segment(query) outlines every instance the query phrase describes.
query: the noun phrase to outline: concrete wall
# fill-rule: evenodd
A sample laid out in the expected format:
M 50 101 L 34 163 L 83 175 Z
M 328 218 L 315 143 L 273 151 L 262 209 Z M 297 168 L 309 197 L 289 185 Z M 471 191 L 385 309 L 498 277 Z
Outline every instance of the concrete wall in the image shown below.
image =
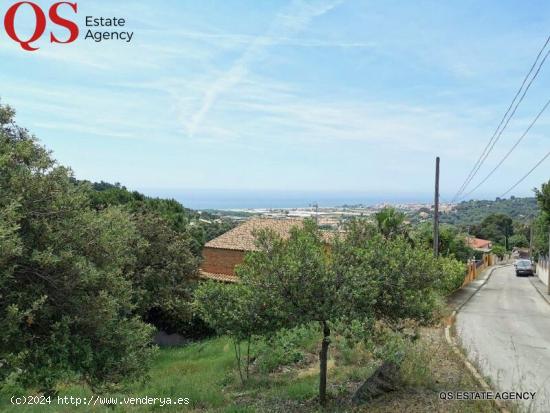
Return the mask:
M 540 258 L 536 266 L 536 274 L 541 281 L 542 282 L 546 285 L 550 284 L 549 283 L 550 273 L 549 275 L 550 267 L 550 260 L 546 259 Z
M 491 266 L 506 262 L 509 259 L 506 256 L 502 261 L 495 255 L 491 253 L 483 255 L 481 263 L 476 263 L 472 261 L 468 262 L 467 271 L 464 281 L 462 286 L 465 286 L 476 279 L 482 271 Z
M 209 273 L 220 274 L 235 275 L 234 269 L 236 265 L 242 263 L 246 252 L 242 251 L 216 248 L 205 247 L 202 252 L 203 256 L 203 261 L 201 267 L 202 270 Z

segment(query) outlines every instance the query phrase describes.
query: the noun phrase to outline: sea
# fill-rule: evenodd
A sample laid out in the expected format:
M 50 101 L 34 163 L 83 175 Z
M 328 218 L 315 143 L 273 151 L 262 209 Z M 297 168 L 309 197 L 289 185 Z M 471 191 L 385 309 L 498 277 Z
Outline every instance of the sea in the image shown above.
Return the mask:
M 144 188 L 138 190 L 149 196 L 174 199 L 178 201 L 186 207 L 199 210 L 215 209 L 219 210 L 240 209 L 261 209 L 304 208 L 316 205 L 320 207 L 333 207 L 358 205 L 369 206 L 383 203 L 394 204 L 417 203 L 426 203 L 431 201 L 431 194 L 387 194 L 364 192 L 326 191 L 239 190 L 183 189 L 150 189 Z

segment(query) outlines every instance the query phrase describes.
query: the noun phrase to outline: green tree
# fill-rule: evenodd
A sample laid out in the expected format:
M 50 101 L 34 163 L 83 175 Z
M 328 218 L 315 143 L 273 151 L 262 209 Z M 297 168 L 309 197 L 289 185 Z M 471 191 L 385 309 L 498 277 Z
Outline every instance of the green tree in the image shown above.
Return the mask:
M 511 249 L 515 247 L 521 248 L 525 248 L 529 247 L 529 241 L 525 235 L 523 234 L 515 234 L 510 237 L 508 241 L 509 247 Z
M 321 346 L 319 357 L 319 397 L 322 404 L 326 403 L 327 365 L 332 327 L 343 320 L 367 320 L 382 319 L 393 323 L 408 317 L 426 322 L 431 320 L 439 292 L 448 286 L 443 281 L 442 271 L 449 263 L 436 260 L 428 250 L 413 247 L 409 241 L 401 236 L 384 237 L 376 228 L 362 220 L 350 222 L 344 239 L 335 239 L 330 247 L 324 243 L 318 228 L 312 221 L 306 221 L 303 228 L 294 228 L 286 241 L 272 232 L 264 231 L 257 234 L 257 251 L 247 254 L 244 263 L 236 269 L 241 282 L 240 287 L 214 286 L 199 288 L 197 299 L 206 319 L 220 331 L 243 338 L 260 331 L 267 334 L 283 327 L 292 327 L 316 322 L 320 324 Z M 249 297 L 243 301 L 239 298 L 239 293 Z
M 461 262 L 465 262 L 475 254 L 473 250 L 469 248 L 466 242 L 467 238 L 467 234 L 460 232 L 456 226 L 448 224 L 441 224 L 439 238 L 440 243 L 439 248 L 440 254 L 445 257 L 455 258 Z M 416 246 L 429 249 L 433 248 L 433 224 L 428 222 L 416 226 L 412 232 L 411 230 L 411 236 L 414 241 Z
M 550 179 L 549 181 L 541 185 L 541 189 L 534 189 L 538 205 L 541 211 L 534 223 L 534 250 L 535 254 L 540 254 L 547 255 L 549 248 L 550 218 Z
M 27 131 L 14 123 L 14 110 L 6 106 L 0 106 L 0 329 L 0 382 L 7 380 L 25 385 L 36 385 L 51 391 L 59 378 L 72 373 L 93 385 L 142 377 L 153 350 L 150 344 L 152 328 L 134 315 L 133 290 L 132 283 L 125 271 L 136 264 L 131 248 L 141 239 L 129 213 L 113 206 L 99 211 L 90 208 L 86 188 L 75 184 L 70 170 L 58 165 Z
M 496 255 L 501 259 L 505 256 L 506 252 L 507 252 L 505 247 L 501 245 L 497 244 L 496 244 L 492 247 L 491 252 Z
M 217 216 L 208 212 L 196 211 L 186 208 L 174 199 L 165 199 L 148 197 L 136 191 L 130 191 L 119 183 L 112 184 L 105 182 L 93 183 L 82 181 L 90 186 L 89 196 L 92 207 L 99 210 L 109 206 L 124 206 L 132 213 L 142 214 L 148 212 L 162 218 L 165 223 L 169 225 L 172 230 L 189 239 L 189 246 L 196 257 L 200 258 L 204 244 L 208 241 L 227 231 L 235 226 L 235 221 L 227 219 L 221 219 Z
M 135 267 L 128 269 L 135 291 L 136 311 L 145 320 L 166 331 L 179 333 L 189 337 L 199 338 L 211 332 L 193 312 L 191 306 L 193 291 L 197 283 L 196 277 L 204 243 L 231 227 L 233 222 L 226 220 L 217 221 L 214 215 L 207 213 L 200 213 L 184 207 L 176 200 L 168 199 L 150 198 L 136 191 L 130 191 L 118 183 L 113 184 L 102 182 L 96 183 L 84 182 L 89 188 L 89 195 L 92 207 L 99 211 L 110 206 L 122 206 L 132 215 L 132 219 L 141 237 L 141 241 L 133 249 L 137 259 Z
M 499 214 L 491 214 L 484 219 L 479 226 L 473 229 L 477 237 L 490 240 L 497 243 L 507 246 L 509 236 L 513 235 L 513 221 L 508 215 L 497 213 Z
M 378 212 L 374 214 L 376 224 L 379 231 L 385 238 L 390 238 L 406 234 L 407 229 L 405 222 L 405 214 L 396 210 L 395 208 L 391 207 L 385 207 Z
M 346 236 L 342 241 L 335 244 L 333 254 L 339 258 L 339 264 L 355 274 L 351 281 L 376 282 L 372 284 L 364 285 L 366 290 L 376 287 L 373 303 L 366 302 L 374 313 L 377 318 L 396 321 L 405 318 L 412 318 L 426 322 L 430 320 L 437 298 L 442 279 L 446 277 L 438 260 L 434 258 L 431 250 L 423 247 L 416 247 L 404 236 L 388 239 L 378 234 L 363 220 L 354 220 L 347 226 Z M 363 289 L 359 288 L 359 294 L 363 294 Z M 358 297 L 357 301 L 362 302 Z
M 244 285 L 249 285 L 252 290 L 259 293 L 268 306 L 284 316 L 278 319 L 284 319 L 286 328 L 315 321 L 320 324 L 322 333 L 321 348 L 319 356 L 320 370 L 319 398 L 322 405 L 326 403 L 326 394 L 328 351 L 331 337 L 330 322 L 350 313 L 345 309 L 354 302 L 353 295 L 362 293 L 359 289 L 354 291 L 350 288 L 351 282 L 344 280 L 353 274 L 343 271 L 336 274 L 336 265 L 332 266 L 333 261 L 328 257 L 326 247 L 318 230 L 313 222 L 308 221 L 303 228 L 294 228 L 291 232 L 290 239 L 285 241 L 268 231 L 258 233 L 258 245 L 259 251 L 248 254 L 245 259 L 244 264 L 236 270 Z M 368 291 L 364 291 L 363 300 L 369 301 Z M 277 321 L 272 328 L 274 332 L 280 326 Z M 349 299 L 343 299 L 345 294 Z
M 283 326 L 283 318 L 274 306 L 270 306 L 262 293 L 254 291 L 248 283 L 226 284 L 213 281 L 207 281 L 199 285 L 195 292 L 195 307 L 202 318 L 209 325 L 220 335 L 227 335 L 232 339 L 238 372 L 242 383 L 249 378 L 250 356 L 250 347 L 253 336 L 272 332 Z M 246 354 L 243 361 L 241 346 L 243 340 L 246 344 Z
M 134 293 L 134 301 L 136 305 L 136 312 L 144 319 L 161 329 L 189 334 L 193 328 L 193 311 L 191 307 L 193 290 L 195 288 L 199 259 L 193 255 L 191 245 L 192 239 L 185 233 L 176 231 L 162 217 L 146 208 L 132 215 L 132 220 L 140 236 L 140 240 L 133 249 L 136 259 L 133 266 L 128 269 Z
M 534 190 L 538 205 L 541 210 L 544 214 L 549 214 L 548 218 L 550 218 L 550 180 L 547 182 L 542 184 L 540 190 L 536 188 Z

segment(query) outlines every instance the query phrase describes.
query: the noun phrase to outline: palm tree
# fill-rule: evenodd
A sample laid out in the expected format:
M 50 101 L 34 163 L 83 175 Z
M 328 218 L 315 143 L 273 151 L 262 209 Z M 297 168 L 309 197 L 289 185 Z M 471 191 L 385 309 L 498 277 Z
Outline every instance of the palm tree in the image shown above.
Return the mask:
M 379 232 L 386 238 L 392 238 L 398 235 L 405 235 L 406 233 L 405 214 L 396 210 L 395 208 L 391 207 L 385 207 L 378 212 L 374 214 L 377 227 Z

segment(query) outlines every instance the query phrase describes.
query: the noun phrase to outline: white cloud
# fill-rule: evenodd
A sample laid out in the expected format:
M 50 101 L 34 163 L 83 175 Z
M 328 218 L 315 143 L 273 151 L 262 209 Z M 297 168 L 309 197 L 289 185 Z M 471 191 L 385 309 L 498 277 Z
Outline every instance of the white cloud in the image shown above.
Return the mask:
M 229 70 L 216 79 L 205 92 L 200 107 L 190 119 L 187 129 L 190 136 L 194 135 L 212 106 L 221 95 L 241 81 L 249 72 L 249 66 L 253 61 L 260 59 L 266 47 L 274 44 L 279 37 L 288 37 L 304 29 L 313 19 L 326 13 L 338 5 L 342 1 L 308 3 L 301 1 L 294 1 L 288 8 L 276 16 L 266 34 L 256 37 Z

